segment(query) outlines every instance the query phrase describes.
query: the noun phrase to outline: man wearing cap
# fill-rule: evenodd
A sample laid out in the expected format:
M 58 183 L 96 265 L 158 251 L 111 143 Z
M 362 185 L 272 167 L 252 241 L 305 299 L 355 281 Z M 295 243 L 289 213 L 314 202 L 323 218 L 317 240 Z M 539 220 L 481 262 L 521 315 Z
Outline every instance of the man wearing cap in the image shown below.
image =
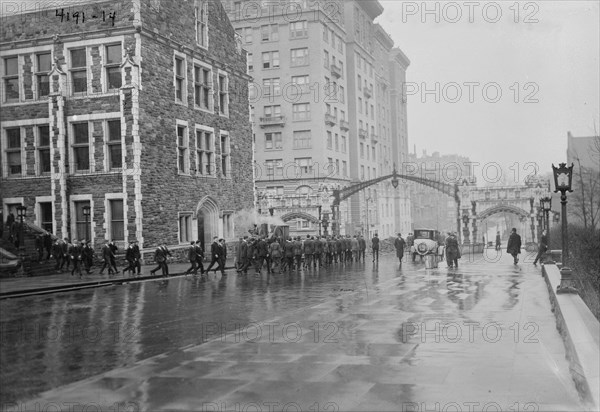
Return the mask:
M 404 249 L 406 244 L 404 240 L 401 236 L 401 233 L 398 233 L 396 238 L 394 242 L 394 244 L 396 251 L 397 256 L 399 260 L 399 264 L 402 265 L 402 261 L 404 253 Z
M 114 259 L 113 255 L 113 251 L 108 241 L 105 241 L 105 242 L 101 249 L 101 252 L 103 260 L 103 265 L 100 271 L 100 275 L 102 275 L 106 267 L 108 266 L 108 272 L 109 276 L 113 274 L 113 269 L 111 261 L 111 258 Z
M 93 265 L 93 260 L 95 253 L 91 245 L 91 241 L 84 241 L 83 244 L 82 258 L 87 272 L 89 274 L 91 273 L 91 269 Z
M 73 266 L 71 273 L 72 277 L 77 270 L 80 278 L 82 277 L 81 265 L 82 259 L 82 246 L 78 245 L 76 240 L 69 247 L 69 253 Z

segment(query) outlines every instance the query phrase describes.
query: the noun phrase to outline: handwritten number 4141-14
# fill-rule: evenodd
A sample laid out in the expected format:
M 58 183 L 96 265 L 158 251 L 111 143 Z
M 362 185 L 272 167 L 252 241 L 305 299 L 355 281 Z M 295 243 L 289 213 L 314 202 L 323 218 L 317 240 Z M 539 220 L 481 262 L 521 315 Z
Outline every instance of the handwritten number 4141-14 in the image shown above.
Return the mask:
M 81 17 L 81 23 L 85 23 L 85 12 L 72 12 L 74 13 L 66 12 L 65 14 L 64 9 L 56 9 L 56 17 L 61 17 L 61 22 L 66 21 L 74 20 L 77 25 Z M 110 12 L 108 14 L 104 11 L 102 11 L 100 16 L 99 14 L 95 14 L 91 15 L 91 19 L 96 19 L 102 17 L 102 21 L 106 21 L 107 16 L 112 22 L 112 26 L 114 26 L 114 20 L 116 15 L 116 11 Z

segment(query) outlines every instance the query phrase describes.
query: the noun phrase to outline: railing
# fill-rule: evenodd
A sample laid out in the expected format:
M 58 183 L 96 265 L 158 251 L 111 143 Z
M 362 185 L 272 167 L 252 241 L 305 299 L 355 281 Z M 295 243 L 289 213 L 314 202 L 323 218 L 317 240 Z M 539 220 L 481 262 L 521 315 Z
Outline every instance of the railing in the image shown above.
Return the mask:
M 340 129 L 343 130 L 348 131 L 350 127 L 350 125 L 348 121 L 344 120 L 340 120 Z
M 326 113 L 325 116 L 325 123 L 332 126 L 336 124 L 337 124 L 337 118 L 334 116 L 328 113 Z
M 366 139 L 368 136 L 368 131 L 365 129 L 359 129 L 358 133 L 360 138 Z
M 372 97 L 373 93 L 373 91 L 371 87 L 369 87 L 365 86 L 364 88 L 363 86 L 363 90 L 365 97 L 370 98 Z
M 280 116 L 274 116 L 260 117 L 260 121 L 259 123 L 261 128 L 263 128 L 269 126 L 276 126 L 278 125 L 282 127 L 285 125 L 286 121 L 286 117 L 284 116 L 278 115 Z
M 378 141 L 378 135 L 374 134 L 376 133 L 371 133 L 371 140 L 373 144 L 376 144 Z

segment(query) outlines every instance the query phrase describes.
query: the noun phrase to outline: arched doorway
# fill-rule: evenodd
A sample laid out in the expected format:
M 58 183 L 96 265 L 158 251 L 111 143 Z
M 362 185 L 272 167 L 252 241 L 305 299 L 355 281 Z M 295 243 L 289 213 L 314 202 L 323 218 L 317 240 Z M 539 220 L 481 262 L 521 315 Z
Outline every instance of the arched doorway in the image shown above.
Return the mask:
M 202 243 L 202 247 L 206 252 L 206 247 L 210 245 L 213 237 L 219 235 L 219 212 L 217 204 L 213 199 L 207 196 L 199 202 L 196 212 L 197 221 L 198 239 Z

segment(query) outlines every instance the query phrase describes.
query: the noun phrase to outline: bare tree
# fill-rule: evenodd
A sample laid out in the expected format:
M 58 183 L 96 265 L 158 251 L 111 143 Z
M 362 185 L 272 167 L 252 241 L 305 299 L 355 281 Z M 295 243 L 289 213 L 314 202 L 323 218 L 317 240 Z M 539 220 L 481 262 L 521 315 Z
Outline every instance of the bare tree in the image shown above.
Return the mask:
M 600 218 L 600 136 L 595 135 L 594 138 L 588 148 L 588 152 L 596 167 L 587 167 L 582 165 L 580 154 L 575 152 L 571 153 L 576 164 L 574 172 L 574 193 L 570 200 L 573 204 L 572 213 L 582 221 L 585 228 L 597 229 Z

